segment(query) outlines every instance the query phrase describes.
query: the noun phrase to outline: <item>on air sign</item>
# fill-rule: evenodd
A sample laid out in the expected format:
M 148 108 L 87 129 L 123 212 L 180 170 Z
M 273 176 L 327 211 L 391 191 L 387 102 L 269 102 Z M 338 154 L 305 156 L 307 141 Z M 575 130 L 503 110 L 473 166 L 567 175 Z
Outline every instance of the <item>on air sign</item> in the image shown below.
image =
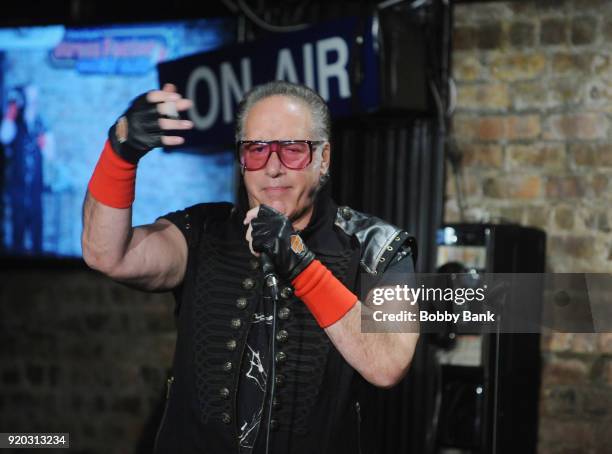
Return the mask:
M 194 146 L 218 144 L 228 144 L 233 142 L 233 123 L 237 104 L 246 92 L 256 85 L 273 80 L 283 80 L 305 84 L 315 90 L 327 101 L 333 117 L 368 111 L 376 107 L 379 98 L 377 65 L 372 36 L 372 22 L 350 18 L 319 25 L 300 32 L 277 34 L 262 40 L 227 47 L 159 64 L 158 68 L 160 84 L 168 82 L 174 83 L 182 94 L 194 101 L 194 106 L 188 113 L 188 118 L 194 122 L 195 128 L 186 135 L 187 143 Z

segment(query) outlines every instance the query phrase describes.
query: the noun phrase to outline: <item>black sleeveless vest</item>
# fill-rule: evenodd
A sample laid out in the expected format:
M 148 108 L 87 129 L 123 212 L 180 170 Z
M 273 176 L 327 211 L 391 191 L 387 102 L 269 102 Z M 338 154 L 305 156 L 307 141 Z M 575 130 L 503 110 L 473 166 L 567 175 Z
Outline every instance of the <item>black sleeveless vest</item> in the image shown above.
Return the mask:
M 251 318 L 262 292 L 262 275 L 258 260 L 250 253 L 245 237 L 244 212 L 228 203 L 197 205 L 164 217 L 177 225 L 185 235 L 189 248 L 187 272 L 183 283 L 175 291 L 178 336 L 166 407 L 156 441 L 155 454 L 238 453 L 238 439 L 236 423 L 236 402 L 239 374 Z M 360 377 L 338 352 L 302 302 L 294 296 L 290 283 L 280 282 L 280 300 L 277 313 L 277 342 L 276 397 L 272 412 L 271 452 L 276 454 L 359 453 L 360 420 L 357 387 Z M 359 271 L 378 273 L 398 252 L 405 253 L 408 247 L 415 258 L 414 240 L 406 233 L 377 219 L 346 208 L 338 208 L 329 198 L 316 206 L 311 223 L 301 234 L 305 242 L 323 264 L 352 291 L 358 295 Z

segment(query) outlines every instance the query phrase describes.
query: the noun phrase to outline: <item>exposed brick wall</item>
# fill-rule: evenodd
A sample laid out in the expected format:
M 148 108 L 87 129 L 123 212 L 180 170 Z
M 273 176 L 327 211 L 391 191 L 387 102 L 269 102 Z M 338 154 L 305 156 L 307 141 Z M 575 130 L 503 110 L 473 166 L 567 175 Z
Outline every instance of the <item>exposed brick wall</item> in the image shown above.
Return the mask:
M 170 294 L 154 294 L 138 292 L 112 282 L 91 271 L 2 271 L 0 279 L 0 427 L 3 432 L 70 432 L 72 453 L 135 453 L 148 420 L 162 397 L 167 371 L 171 363 L 175 338 L 173 315 L 173 301 Z
M 461 153 L 468 221 L 504 219 L 541 228 L 547 232 L 547 267 L 549 272 L 612 272 L 612 0 L 558 0 L 462 4 L 455 7 L 453 74 L 457 84 L 457 108 L 453 120 L 453 129 L 458 149 Z M 540 408 L 539 453 L 608 453 L 612 441 L 612 334 L 557 334 L 542 337 L 543 371 Z M 445 215 L 447 221 L 459 221 L 453 178 L 449 170 Z

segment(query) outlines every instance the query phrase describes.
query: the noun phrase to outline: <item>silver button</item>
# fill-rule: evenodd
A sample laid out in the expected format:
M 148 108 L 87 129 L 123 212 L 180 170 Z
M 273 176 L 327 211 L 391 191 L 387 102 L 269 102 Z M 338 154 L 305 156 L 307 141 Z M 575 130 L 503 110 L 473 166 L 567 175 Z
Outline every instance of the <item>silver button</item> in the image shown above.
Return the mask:
M 281 387 L 283 386 L 285 378 L 284 375 L 280 374 L 277 374 L 275 377 L 275 382 L 276 386 Z
M 226 387 L 224 387 L 220 389 L 219 392 L 220 397 L 226 399 L 229 397 L 230 393 L 229 389 Z
M 236 340 L 232 339 L 231 339 L 226 342 L 226 348 L 230 351 L 234 351 L 236 348 L 237 344 Z
M 289 298 L 293 292 L 293 290 L 291 287 L 287 286 L 285 287 L 283 287 L 280 292 L 280 296 L 285 299 Z
M 287 357 L 286 353 L 279 351 L 275 356 L 275 361 L 278 363 L 283 363 L 285 360 L 286 362 Z
M 280 402 L 277 397 L 274 397 L 272 404 L 273 408 L 278 408 L 280 406 Z
M 273 419 L 271 420 L 270 421 L 270 430 L 272 431 L 276 431 L 278 429 L 278 425 L 279 425 L 277 420 Z
M 252 278 L 246 277 L 242 282 L 242 286 L 245 290 L 249 290 L 253 288 L 255 286 L 255 282 Z
M 221 419 L 224 424 L 228 424 L 231 422 L 231 418 L 229 414 L 225 412 L 221 414 Z
M 349 220 L 351 219 L 352 215 L 350 208 L 346 207 L 343 207 L 341 210 L 341 214 L 342 216 L 345 220 Z
M 251 269 L 253 270 L 257 270 L 259 266 L 259 264 L 258 260 L 254 259 L 251 259 L 249 263 Z
M 224 363 L 223 368 L 224 371 L 228 372 L 232 370 L 233 365 L 231 361 L 226 361 L 228 362 Z
M 289 318 L 290 314 L 290 310 L 288 307 L 284 307 L 280 309 L 278 313 L 278 316 L 281 320 L 285 320 Z
M 276 335 L 276 340 L 281 343 L 283 343 L 287 341 L 288 337 L 288 333 L 286 330 L 282 329 Z
M 239 318 L 235 318 L 231 320 L 231 327 L 234 329 L 238 329 L 241 327 L 242 323 L 242 322 Z
M 236 307 L 239 309 L 244 309 L 247 307 L 248 303 L 247 299 L 245 297 L 241 297 L 236 300 Z
M 185 224 L 185 229 L 188 230 L 191 228 L 191 225 L 188 223 Z

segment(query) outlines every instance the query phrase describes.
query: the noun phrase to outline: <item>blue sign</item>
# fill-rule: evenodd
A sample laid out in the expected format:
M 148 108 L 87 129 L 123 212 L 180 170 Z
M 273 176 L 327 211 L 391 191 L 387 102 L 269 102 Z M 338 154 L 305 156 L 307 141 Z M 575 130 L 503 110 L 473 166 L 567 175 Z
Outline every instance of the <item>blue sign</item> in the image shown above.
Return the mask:
M 332 116 L 337 117 L 367 112 L 376 108 L 379 102 L 378 61 L 373 19 L 347 18 L 343 20 L 323 23 L 302 31 L 272 35 L 260 40 L 221 48 L 211 52 L 206 52 L 159 64 L 158 69 L 160 85 L 168 82 L 176 84 L 180 93 L 194 101 L 194 107 L 188 111 L 188 118 L 194 122 L 196 128 L 185 135 L 188 146 L 224 145 L 234 143 L 233 131 L 236 106 L 246 92 L 256 85 L 274 80 L 283 80 L 304 84 L 316 90 L 328 103 Z

